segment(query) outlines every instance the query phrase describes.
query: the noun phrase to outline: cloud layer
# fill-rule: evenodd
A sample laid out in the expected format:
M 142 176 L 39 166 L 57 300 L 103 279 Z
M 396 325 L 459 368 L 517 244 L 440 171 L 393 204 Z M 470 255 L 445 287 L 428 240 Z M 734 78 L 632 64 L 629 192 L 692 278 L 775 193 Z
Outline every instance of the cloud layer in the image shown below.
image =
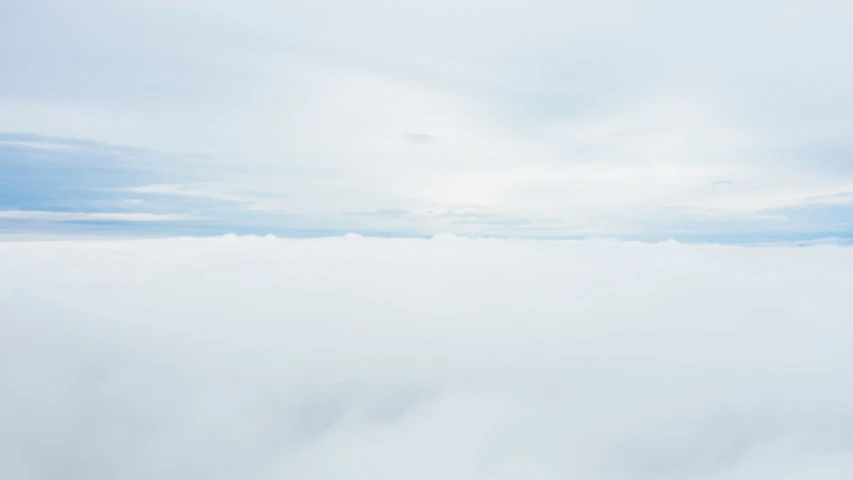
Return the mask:
M 426 240 L 349 237 L 302 240 L 248 237 L 130 241 L 0 242 L 0 391 L 0 477 L 43 479 L 174 478 L 245 479 L 539 479 L 578 478 L 608 480 L 673 478 L 713 480 L 846 479 L 853 470 L 853 388 L 850 384 L 853 250 L 841 246 L 737 247 L 595 241 L 573 242 L 470 240 L 447 236 Z

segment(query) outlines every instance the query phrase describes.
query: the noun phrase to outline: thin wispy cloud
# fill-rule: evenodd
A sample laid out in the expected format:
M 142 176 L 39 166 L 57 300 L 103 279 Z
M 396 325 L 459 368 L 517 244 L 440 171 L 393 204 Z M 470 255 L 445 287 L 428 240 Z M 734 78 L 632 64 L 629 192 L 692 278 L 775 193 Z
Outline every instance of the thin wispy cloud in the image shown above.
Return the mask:
M 400 138 L 409 143 L 414 144 L 429 144 L 435 142 L 436 138 L 430 135 L 421 133 L 405 133 Z
M 97 213 L 75 212 L 35 211 L 29 210 L 25 211 L 19 210 L 0 210 L 0 219 L 27 220 L 68 221 L 91 220 L 126 221 L 146 222 L 165 221 L 175 221 L 192 219 L 195 217 L 172 214 L 130 213 Z

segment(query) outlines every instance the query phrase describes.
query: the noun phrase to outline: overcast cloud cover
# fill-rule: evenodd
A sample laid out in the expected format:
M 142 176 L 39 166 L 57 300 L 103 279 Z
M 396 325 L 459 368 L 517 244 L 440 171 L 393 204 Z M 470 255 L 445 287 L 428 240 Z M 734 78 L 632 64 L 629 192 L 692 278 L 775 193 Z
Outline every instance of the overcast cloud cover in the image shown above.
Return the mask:
M 64 480 L 135 479 L 516 479 L 847 480 L 853 470 L 853 385 L 850 381 L 853 329 L 853 249 L 833 245 L 759 247 L 632 243 L 605 241 L 563 242 L 469 239 L 442 236 L 430 240 L 348 237 L 301 240 L 235 236 L 203 239 L 1 242 L 0 256 L 0 478 Z
M 0 228 L 20 232 L 176 234 L 246 233 L 309 236 L 355 231 L 372 235 L 430 236 L 438 233 L 539 237 L 609 237 L 736 241 L 849 236 L 853 228 L 853 62 L 848 60 L 853 37 L 853 3 L 844 0 L 600 1 L 535 0 L 527 1 L 438 0 L 429 2 L 221 0 L 8 0 L 0 4 L 0 138 L 0 210 L 36 212 L 30 216 L 0 217 Z M 48 217 L 43 212 L 173 215 L 172 221 L 138 223 L 140 216 Z

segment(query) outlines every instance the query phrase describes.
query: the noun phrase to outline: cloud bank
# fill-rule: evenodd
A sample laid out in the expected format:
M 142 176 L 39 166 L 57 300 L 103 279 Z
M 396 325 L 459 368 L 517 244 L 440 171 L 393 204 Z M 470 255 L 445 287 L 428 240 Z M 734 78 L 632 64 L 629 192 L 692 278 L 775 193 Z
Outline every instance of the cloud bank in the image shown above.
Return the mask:
M 33 479 L 194 478 L 223 479 L 566 479 L 694 479 L 713 480 L 846 479 L 853 470 L 853 388 L 849 381 L 853 309 L 853 249 L 831 245 L 759 247 L 626 243 L 607 241 L 562 242 L 462 239 L 447 235 L 430 240 L 348 237 L 300 240 L 253 237 L 119 241 L 0 242 L 0 443 L 0 477 Z

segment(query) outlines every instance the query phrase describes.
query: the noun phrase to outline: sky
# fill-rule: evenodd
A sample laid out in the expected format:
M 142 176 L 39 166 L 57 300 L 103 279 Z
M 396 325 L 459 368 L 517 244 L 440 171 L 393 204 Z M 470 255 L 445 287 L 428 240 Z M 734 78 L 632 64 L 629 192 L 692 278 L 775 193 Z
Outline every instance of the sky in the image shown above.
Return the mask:
M 707 245 L 599 240 L 573 241 L 470 239 L 445 235 L 427 239 L 352 236 L 300 239 L 248 236 L 0 242 L 0 478 L 43 480 L 179 479 L 308 480 L 374 479 L 379 480 L 558 480 L 848 480 L 853 469 L 853 384 L 849 380 L 853 331 L 853 248 L 835 245 L 775 246 Z
M 602 237 L 656 241 L 747 243 L 853 237 L 853 63 L 847 60 L 853 39 L 853 4 L 843 0 L 678 2 L 673 0 L 580 2 L 571 0 L 398 2 L 323 0 L 308 2 L 196 0 L 0 0 L 0 234 L 7 236 L 70 235 L 134 237 L 239 234 L 312 237 L 353 233 L 386 237 L 430 237 L 441 233 L 479 237 L 572 238 Z

